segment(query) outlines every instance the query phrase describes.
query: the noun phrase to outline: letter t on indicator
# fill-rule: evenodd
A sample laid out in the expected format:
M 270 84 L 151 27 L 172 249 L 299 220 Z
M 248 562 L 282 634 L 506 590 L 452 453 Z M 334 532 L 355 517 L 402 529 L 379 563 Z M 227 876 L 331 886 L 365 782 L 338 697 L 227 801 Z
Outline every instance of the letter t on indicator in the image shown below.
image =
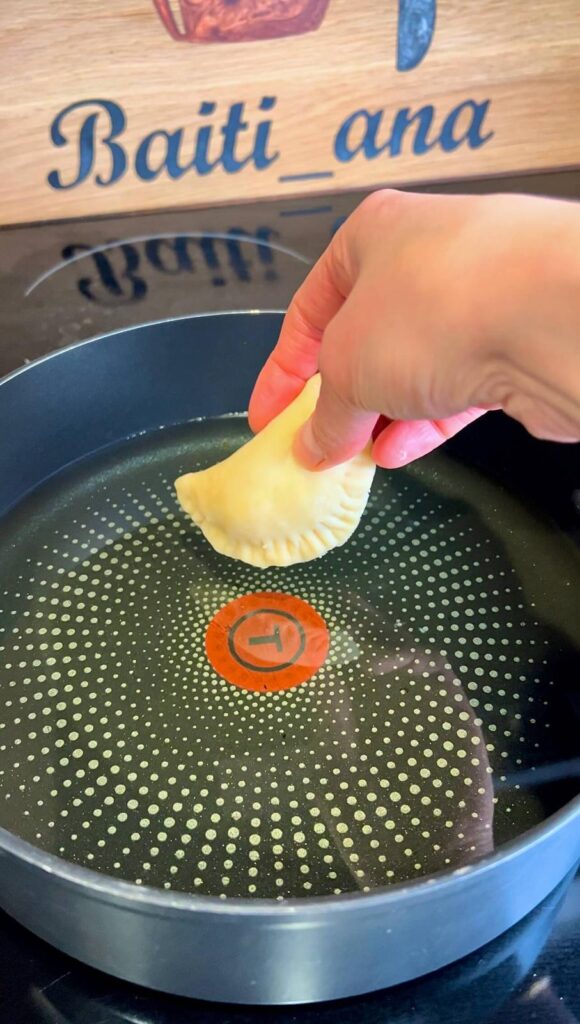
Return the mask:
M 274 644 L 278 652 L 282 652 L 282 642 L 279 627 L 275 627 L 273 633 L 269 635 L 258 636 L 249 638 L 248 644 L 252 646 Z

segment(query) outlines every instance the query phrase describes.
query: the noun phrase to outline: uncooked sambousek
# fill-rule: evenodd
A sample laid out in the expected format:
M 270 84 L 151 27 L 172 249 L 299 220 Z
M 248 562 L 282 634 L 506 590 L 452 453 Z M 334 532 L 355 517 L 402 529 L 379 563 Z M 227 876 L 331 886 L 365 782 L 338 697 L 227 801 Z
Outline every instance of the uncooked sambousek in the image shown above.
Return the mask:
M 326 470 L 309 472 L 299 464 L 293 453 L 293 444 L 297 432 L 314 410 L 320 387 L 320 379 L 318 374 L 308 381 L 300 395 L 256 436 L 225 460 L 208 469 L 182 476 L 175 483 L 178 501 L 218 552 L 257 567 L 286 566 L 311 560 L 346 542 L 357 527 L 366 505 L 375 470 L 375 466 L 368 449 L 347 462 Z

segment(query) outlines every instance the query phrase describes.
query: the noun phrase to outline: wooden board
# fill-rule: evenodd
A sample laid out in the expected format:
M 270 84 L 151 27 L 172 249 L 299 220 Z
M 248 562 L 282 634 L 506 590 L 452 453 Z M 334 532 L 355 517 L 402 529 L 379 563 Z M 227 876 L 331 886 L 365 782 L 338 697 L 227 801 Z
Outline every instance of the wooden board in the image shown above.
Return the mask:
M 198 34 L 229 31 L 222 12 L 247 28 L 254 13 L 254 34 L 269 32 L 274 38 L 210 42 L 172 37 L 160 15 L 165 0 L 21 0 L 0 7 L 0 120 L 0 223 L 6 224 L 131 211 L 225 203 L 247 198 L 313 194 L 325 191 L 579 165 L 580 53 L 580 0 L 471 0 L 235 0 L 166 0 L 165 22 L 174 11 L 176 33 L 184 30 L 178 5 L 188 12 L 189 35 L 199 17 Z M 276 10 L 286 12 L 284 21 L 273 17 Z

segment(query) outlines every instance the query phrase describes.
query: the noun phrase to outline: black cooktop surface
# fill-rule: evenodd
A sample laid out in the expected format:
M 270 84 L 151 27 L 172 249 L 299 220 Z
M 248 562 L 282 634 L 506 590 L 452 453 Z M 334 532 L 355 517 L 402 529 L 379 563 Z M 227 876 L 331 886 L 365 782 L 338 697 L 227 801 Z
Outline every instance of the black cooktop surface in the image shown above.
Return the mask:
M 282 309 L 338 226 L 362 197 L 352 194 L 307 200 L 17 228 L 0 231 L 0 375 L 61 346 L 137 324 L 216 310 Z M 569 1024 L 580 1021 L 580 876 L 560 887 L 516 929 L 461 962 L 421 980 L 372 996 L 323 1006 L 266 1010 L 202 1004 L 147 992 L 91 971 L 47 946 L 0 913 L 0 1021 L 13 1024 L 247 1024 L 251 1021 L 286 1024 L 384 1024 L 405 1021 L 502 1024 L 530 1021 Z M 446 186 L 448 191 L 522 190 L 571 197 L 580 196 L 580 177 L 577 173 Z

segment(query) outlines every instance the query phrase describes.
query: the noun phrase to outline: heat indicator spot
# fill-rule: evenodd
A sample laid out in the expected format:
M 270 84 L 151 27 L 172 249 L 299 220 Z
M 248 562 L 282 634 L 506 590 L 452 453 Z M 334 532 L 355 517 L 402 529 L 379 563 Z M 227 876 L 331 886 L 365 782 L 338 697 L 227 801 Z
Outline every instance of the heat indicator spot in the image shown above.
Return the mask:
M 275 692 L 291 688 L 309 680 L 326 660 L 329 648 L 329 634 L 326 624 L 318 612 L 303 600 L 290 595 L 272 592 L 265 592 L 247 595 L 230 602 L 219 611 L 210 623 L 206 635 L 206 654 L 215 671 L 229 682 L 244 689 L 262 692 Z

